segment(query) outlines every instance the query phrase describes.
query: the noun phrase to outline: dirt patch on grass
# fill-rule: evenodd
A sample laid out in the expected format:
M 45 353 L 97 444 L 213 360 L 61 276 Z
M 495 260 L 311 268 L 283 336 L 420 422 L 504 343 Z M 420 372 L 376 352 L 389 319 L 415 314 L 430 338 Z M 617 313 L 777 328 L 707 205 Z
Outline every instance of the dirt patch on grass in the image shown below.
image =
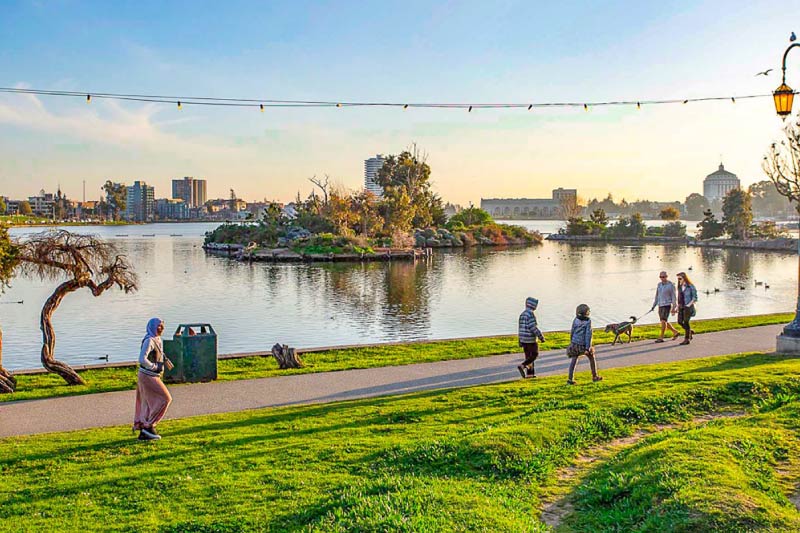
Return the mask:
M 748 414 L 742 411 L 724 411 L 704 414 L 685 422 L 658 425 L 645 429 L 639 429 L 629 436 L 623 437 L 591 447 L 575 459 L 572 465 L 560 469 L 556 475 L 557 483 L 550 495 L 542 498 L 544 506 L 539 519 L 551 528 L 557 528 L 565 516 L 572 512 L 574 508 L 570 489 L 575 486 L 593 469 L 595 465 L 608 460 L 622 451 L 635 445 L 644 438 L 660 432 L 683 427 L 702 425 L 712 421 L 722 419 L 739 418 Z M 789 498 L 800 511 L 800 492 Z

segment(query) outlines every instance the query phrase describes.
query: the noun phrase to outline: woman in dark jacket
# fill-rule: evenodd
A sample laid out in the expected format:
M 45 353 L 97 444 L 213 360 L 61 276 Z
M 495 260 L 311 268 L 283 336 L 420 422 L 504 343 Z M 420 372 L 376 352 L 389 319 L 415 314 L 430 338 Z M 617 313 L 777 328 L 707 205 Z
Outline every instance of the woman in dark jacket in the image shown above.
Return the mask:
M 677 274 L 678 284 L 678 322 L 683 328 L 685 332 L 685 336 L 684 341 L 679 344 L 686 345 L 690 344 L 693 334 L 690 324 L 690 320 L 696 314 L 695 305 L 697 298 L 697 292 L 695 287 L 684 271 Z

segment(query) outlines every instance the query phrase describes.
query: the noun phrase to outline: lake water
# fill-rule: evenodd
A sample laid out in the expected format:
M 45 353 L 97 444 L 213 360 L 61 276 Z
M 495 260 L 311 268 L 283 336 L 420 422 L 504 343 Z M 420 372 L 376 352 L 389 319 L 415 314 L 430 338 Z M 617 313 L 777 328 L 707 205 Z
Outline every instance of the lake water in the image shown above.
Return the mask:
M 514 333 L 526 295 L 541 299 L 537 316 L 544 330 L 568 329 L 577 304 L 589 303 L 596 326 L 644 314 L 650 307 L 659 270 L 667 269 L 673 281 L 675 272 L 688 269 L 700 292 L 697 318 L 793 311 L 797 280 L 796 255 L 715 250 L 659 245 L 582 245 L 545 242 L 541 247 L 494 250 L 442 251 L 425 261 L 357 264 L 248 264 L 206 255 L 201 247 L 204 232 L 217 225 L 193 223 L 70 228 L 113 240 L 132 261 L 140 276 L 140 291 L 130 295 L 114 289 L 95 299 L 87 289 L 67 296 L 53 317 L 57 335 L 56 357 L 73 364 L 95 363 L 107 353 L 111 361 L 134 360 L 148 319 L 154 315 L 165 319 L 169 335 L 180 322 L 210 322 L 218 332 L 220 353 L 267 350 L 277 341 L 299 347 Z M 11 369 L 38 367 L 41 335 L 37 324 L 42 304 L 56 285 L 52 282 L 18 278 L 0 298 L 0 320 L 4 336 L 4 364 Z M 547 232 L 557 230 L 557 221 L 524 221 L 523 225 Z M 15 227 L 11 234 L 20 236 L 32 230 Z M 766 280 L 772 288 L 755 287 L 755 280 Z M 652 312 L 642 322 L 656 322 Z

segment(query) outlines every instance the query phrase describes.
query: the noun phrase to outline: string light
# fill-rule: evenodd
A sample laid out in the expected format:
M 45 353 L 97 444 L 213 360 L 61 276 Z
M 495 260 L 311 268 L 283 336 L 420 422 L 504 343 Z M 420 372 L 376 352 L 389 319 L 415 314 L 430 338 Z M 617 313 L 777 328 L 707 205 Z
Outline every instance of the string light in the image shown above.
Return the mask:
M 468 112 L 471 112 L 473 107 L 471 104 L 468 109 Z
M 156 103 L 176 105 L 181 109 L 183 105 L 237 107 L 257 107 L 262 111 L 267 107 L 368 107 L 401 107 L 405 110 L 409 108 L 452 109 L 467 109 L 470 113 L 473 109 L 519 109 L 524 108 L 530 111 L 535 107 L 550 108 L 582 107 L 588 112 L 590 106 L 624 106 L 635 105 L 640 110 L 642 105 L 653 105 L 730 100 L 734 103 L 739 99 L 772 98 L 772 94 L 755 94 L 734 96 L 721 96 L 679 99 L 602 101 L 594 102 L 488 103 L 476 104 L 436 102 L 430 103 L 420 103 L 373 101 L 360 101 L 296 100 L 230 98 L 192 96 L 132 94 L 67 91 L 0 87 L 0 93 L 21 94 L 44 96 L 76 97 L 85 98 L 87 103 L 91 103 L 92 99 L 98 98 L 111 100 Z M 791 94 L 800 94 L 797 90 Z

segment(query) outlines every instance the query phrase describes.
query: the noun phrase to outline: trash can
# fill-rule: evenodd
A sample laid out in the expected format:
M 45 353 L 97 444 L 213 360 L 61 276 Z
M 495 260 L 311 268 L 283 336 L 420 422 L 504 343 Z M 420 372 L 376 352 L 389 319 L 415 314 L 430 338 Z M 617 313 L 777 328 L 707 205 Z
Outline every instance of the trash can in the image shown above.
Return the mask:
M 164 371 L 164 381 L 168 383 L 205 382 L 217 379 L 217 336 L 211 324 L 180 324 L 174 334 L 172 340 L 164 340 L 164 352 L 173 364 L 175 368 Z

